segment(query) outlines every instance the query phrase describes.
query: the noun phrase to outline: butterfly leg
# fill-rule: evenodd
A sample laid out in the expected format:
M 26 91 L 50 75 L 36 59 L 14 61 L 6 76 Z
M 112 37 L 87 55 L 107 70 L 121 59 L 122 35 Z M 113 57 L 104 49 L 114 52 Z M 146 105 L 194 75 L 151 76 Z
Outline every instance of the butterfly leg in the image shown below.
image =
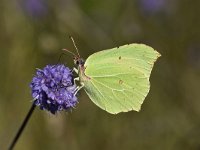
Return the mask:
M 82 85 L 78 86 L 77 87 L 75 90 L 74 96 L 75 95 L 76 95 L 80 89 L 84 87 L 84 83 L 81 82 L 80 84 Z M 78 77 L 74 78 L 74 83 L 76 83 L 76 81 L 80 81 L 80 79 L 81 78 Z M 72 68 L 74 69 L 72 70 L 78 74 L 78 70 L 76 68 Z
M 74 83 L 76 83 L 76 81 L 79 81 L 79 77 L 75 77 L 77 78 L 74 78 Z
M 84 83 L 81 83 L 81 86 L 78 86 L 75 91 L 74 95 L 76 95 L 80 89 L 81 90 L 84 86 Z
M 75 77 L 77 78 L 74 78 L 74 81 L 79 81 L 79 77 Z
M 78 70 L 76 68 L 72 68 L 74 69 L 72 70 L 78 74 Z

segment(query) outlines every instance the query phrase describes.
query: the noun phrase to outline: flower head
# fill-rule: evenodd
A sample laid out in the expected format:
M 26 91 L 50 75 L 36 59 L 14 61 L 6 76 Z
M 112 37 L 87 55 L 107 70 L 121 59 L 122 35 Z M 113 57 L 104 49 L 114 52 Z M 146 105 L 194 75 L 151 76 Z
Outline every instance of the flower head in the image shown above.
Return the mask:
M 44 0 L 24 0 L 22 4 L 23 7 L 26 13 L 27 14 L 32 17 L 37 18 L 43 17 L 47 15 L 48 11 L 48 6 L 46 1 Z
M 166 6 L 166 0 L 141 0 L 139 1 L 141 5 L 141 6 L 145 12 L 150 13 L 155 13 L 160 11 L 164 11 L 163 10 Z
M 43 70 L 37 69 L 36 75 L 34 76 L 30 85 L 32 92 L 32 96 L 34 100 L 34 104 L 38 106 L 43 110 L 47 110 L 54 114 L 58 111 L 67 110 L 74 107 L 77 103 L 78 102 L 77 98 L 75 94 L 76 90 L 76 85 L 75 85 L 73 80 L 74 80 L 72 72 L 73 71 L 63 65 L 47 65 Z

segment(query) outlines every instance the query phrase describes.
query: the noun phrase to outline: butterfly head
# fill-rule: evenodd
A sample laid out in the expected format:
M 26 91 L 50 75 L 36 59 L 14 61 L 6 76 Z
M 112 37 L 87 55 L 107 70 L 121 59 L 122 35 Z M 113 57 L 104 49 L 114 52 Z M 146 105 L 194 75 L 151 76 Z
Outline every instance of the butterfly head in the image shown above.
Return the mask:
M 83 67 L 85 62 L 80 56 L 78 49 L 74 41 L 73 37 L 69 36 L 70 40 L 71 39 L 74 46 L 76 50 L 76 54 L 66 49 L 62 49 L 68 52 L 74 56 L 73 58 L 74 62 L 74 64 L 80 67 Z
M 78 66 L 84 66 L 85 61 L 83 61 L 85 60 L 79 57 L 75 56 L 74 59 L 74 64 Z

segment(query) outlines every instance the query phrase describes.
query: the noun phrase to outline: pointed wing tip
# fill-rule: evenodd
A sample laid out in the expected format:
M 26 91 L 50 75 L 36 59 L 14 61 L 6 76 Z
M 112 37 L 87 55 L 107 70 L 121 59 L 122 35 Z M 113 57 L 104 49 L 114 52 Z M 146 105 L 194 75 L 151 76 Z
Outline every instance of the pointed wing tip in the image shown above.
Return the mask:
M 140 112 L 141 108 L 141 106 L 138 108 L 133 109 L 133 111 Z
M 161 57 L 162 56 L 159 52 L 155 50 L 157 54 L 157 58 Z
M 140 107 L 139 109 L 134 111 L 139 112 L 141 111 L 141 108 Z
M 158 51 L 154 50 L 156 53 L 155 61 L 154 62 L 157 60 L 159 59 L 157 58 L 160 58 L 162 56 Z
M 154 51 L 155 51 L 157 58 L 161 57 L 162 55 L 156 50 L 152 47 L 146 44 L 140 43 L 134 43 L 130 44 L 126 44 L 129 45 L 137 46 L 140 45 L 141 46 L 150 48 Z

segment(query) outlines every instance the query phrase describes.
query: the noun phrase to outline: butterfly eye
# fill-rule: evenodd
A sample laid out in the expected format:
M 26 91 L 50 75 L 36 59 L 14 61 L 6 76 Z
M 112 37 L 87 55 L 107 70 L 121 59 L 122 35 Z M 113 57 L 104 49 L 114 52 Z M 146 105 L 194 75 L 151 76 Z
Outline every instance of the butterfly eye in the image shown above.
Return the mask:
M 75 60 L 75 64 L 78 65 L 79 65 L 79 61 L 77 60 Z
M 83 66 L 85 62 L 82 58 L 74 58 L 74 63 L 75 65 L 79 65 Z
M 79 62 L 80 65 L 84 65 L 85 61 L 82 59 L 80 59 Z

